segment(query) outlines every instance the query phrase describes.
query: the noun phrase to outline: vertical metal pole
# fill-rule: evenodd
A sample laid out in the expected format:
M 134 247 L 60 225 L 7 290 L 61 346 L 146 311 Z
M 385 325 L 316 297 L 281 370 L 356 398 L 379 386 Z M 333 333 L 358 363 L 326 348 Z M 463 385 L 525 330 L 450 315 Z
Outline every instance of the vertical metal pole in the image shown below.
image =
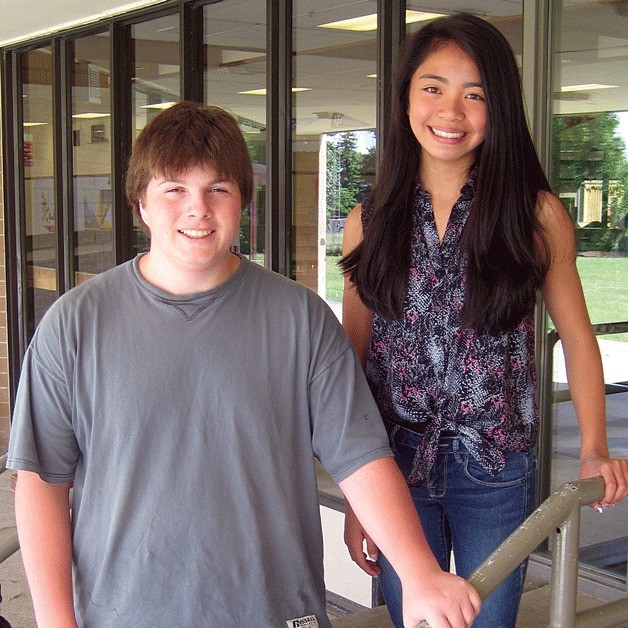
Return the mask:
M 550 610 L 549 627 L 554 628 L 572 628 L 575 624 L 578 567 L 579 557 L 580 507 L 575 507 L 559 528 L 555 537 L 553 556 L 553 563 L 550 599 Z
M 292 0 L 281 2 L 274 0 L 267 0 L 266 18 L 267 56 L 267 96 L 266 100 L 267 132 L 266 161 L 267 182 L 266 195 L 266 225 L 265 266 L 283 275 L 293 277 L 292 260 L 292 82 Z

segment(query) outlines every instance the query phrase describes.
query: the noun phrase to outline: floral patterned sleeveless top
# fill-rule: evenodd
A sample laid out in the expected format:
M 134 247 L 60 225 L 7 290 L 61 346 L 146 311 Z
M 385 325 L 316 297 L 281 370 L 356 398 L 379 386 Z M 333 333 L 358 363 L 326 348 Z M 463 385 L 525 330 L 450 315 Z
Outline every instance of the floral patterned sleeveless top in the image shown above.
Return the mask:
M 408 481 L 411 485 L 420 485 L 426 481 L 436 456 L 441 431 L 455 432 L 474 457 L 490 473 L 495 474 L 504 468 L 503 451 L 528 451 L 535 445 L 539 416 L 535 397 L 536 379 L 534 356 L 534 321 L 532 311 L 511 331 L 498 334 L 476 332 L 459 324 L 464 299 L 466 258 L 461 252 L 461 236 L 472 206 L 475 189 L 473 174 L 461 190 L 461 195 L 453 208 L 442 242 L 439 241 L 429 194 L 417 186 L 414 198 L 410 274 L 403 316 L 392 323 L 374 315 L 366 372 L 371 389 L 384 419 L 423 435 Z M 368 228 L 368 209 L 362 215 L 364 229 Z

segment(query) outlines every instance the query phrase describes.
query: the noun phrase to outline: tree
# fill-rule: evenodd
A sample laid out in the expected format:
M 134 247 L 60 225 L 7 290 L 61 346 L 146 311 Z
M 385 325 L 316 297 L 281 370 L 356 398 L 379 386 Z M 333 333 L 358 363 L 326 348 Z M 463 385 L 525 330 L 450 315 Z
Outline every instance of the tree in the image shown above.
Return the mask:
M 356 132 L 343 132 L 333 135 L 327 144 L 327 178 L 326 201 L 328 218 L 344 218 L 358 202 L 364 187 L 362 168 L 363 156 L 357 149 L 358 141 Z
M 553 188 L 557 191 L 576 191 L 584 185 L 585 181 L 598 180 L 603 182 L 602 226 L 607 227 L 609 219 L 608 193 L 610 184 L 612 192 L 611 198 L 622 199 L 612 209 L 616 222 L 628 214 L 628 162 L 625 156 L 625 145 L 623 139 L 615 133 L 620 120 L 613 112 L 563 116 L 555 116 L 553 122 L 552 172 Z

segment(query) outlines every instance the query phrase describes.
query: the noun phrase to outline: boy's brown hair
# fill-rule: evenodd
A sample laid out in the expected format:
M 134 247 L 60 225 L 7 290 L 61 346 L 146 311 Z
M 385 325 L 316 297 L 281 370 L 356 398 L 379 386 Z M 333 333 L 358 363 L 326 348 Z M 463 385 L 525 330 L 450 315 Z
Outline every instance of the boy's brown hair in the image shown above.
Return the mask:
M 143 226 L 139 206 L 151 178 L 158 176 L 172 177 L 194 167 L 211 166 L 220 176 L 233 181 L 239 186 L 243 210 L 250 202 L 253 191 L 253 170 L 246 143 L 234 117 L 221 108 L 188 101 L 181 101 L 157 115 L 141 132 L 136 141 L 129 163 L 126 176 L 126 196 Z

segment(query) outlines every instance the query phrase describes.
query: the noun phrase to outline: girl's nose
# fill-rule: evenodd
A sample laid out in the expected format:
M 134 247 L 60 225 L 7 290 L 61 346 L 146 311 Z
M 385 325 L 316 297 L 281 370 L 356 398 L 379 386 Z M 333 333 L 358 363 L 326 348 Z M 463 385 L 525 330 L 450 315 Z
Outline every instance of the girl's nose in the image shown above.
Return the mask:
M 444 98 L 441 103 L 441 107 L 439 113 L 440 117 L 444 119 L 453 120 L 459 120 L 464 116 L 462 107 L 458 98 L 450 97 L 452 98 Z

